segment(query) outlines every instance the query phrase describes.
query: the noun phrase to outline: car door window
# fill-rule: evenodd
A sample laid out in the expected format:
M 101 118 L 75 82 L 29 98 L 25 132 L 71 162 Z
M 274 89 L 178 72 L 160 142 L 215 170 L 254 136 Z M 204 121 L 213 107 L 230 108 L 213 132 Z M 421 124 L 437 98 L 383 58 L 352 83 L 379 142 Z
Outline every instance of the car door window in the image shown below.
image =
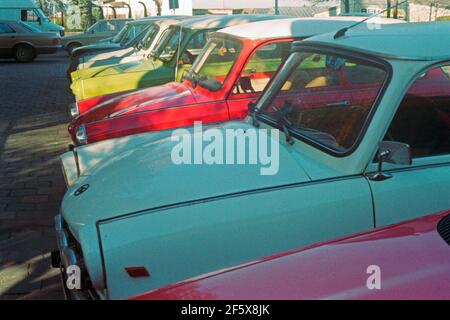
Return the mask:
M 39 21 L 39 17 L 38 16 L 35 12 L 34 10 L 27 10 L 23 9 L 25 10 L 21 10 L 21 20 L 27 22 L 37 22 Z
M 0 34 L 14 33 L 15 31 L 8 25 L 4 23 L 0 23 Z
M 189 41 L 187 45 L 183 54 L 188 56 L 191 64 L 193 63 L 195 59 L 200 53 L 202 49 L 205 45 L 208 39 L 209 31 L 200 31 L 193 35 Z
M 258 93 L 262 92 L 274 73 L 278 68 L 281 63 L 288 55 L 291 46 L 291 42 L 279 42 L 277 43 L 273 43 L 267 44 L 257 49 L 253 54 L 242 71 L 239 79 L 236 83 L 232 94 L 251 93 Z
M 410 145 L 413 157 L 418 158 L 436 156 L 450 154 L 450 65 L 434 68 L 423 74 L 416 80 L 406 93 L 386 134 L 385 140 L 402 142 Z

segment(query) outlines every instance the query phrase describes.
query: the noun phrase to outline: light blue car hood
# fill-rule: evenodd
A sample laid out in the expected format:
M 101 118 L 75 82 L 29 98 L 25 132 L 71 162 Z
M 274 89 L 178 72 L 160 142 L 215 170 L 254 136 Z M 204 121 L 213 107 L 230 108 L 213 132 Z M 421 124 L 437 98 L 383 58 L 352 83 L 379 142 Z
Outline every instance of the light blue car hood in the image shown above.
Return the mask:
M 62 202 L 62 213 L 75 235 L 77 227 L 92 224 L 98 221 L 137 211 L 214 197 L 293 183 L 304 182 L 310 180 L 301 165 L 284 144 L 279 144 L 279 171 L 274 175 L 261 175 L 260 168 L 268 165 L 254 164 L 238 165 L 174 164 L 171 157 L 173 147 L 180 142 L 170 140 L 170 130 L 166 136 L 162 138 L 160 132 L 157 140 L 147 142 L 138 146 L 114 155 L 87 171 L 68 190 Z M 249 124 L 242 122 L 230 122 L 214 127 L 222 131 L 228 128 L 253 128 Z M 89 189 L 77 196 L 73 195 L 78 188 L 89 183 Z

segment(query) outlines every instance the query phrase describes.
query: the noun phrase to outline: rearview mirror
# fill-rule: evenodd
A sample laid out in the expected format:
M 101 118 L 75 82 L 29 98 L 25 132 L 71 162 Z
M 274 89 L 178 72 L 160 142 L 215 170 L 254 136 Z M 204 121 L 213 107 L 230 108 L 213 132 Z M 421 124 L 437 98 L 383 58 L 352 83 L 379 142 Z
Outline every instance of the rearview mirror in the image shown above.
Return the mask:
M 378 169 L 377 173 L 373 175 L 370 179 L 374 181 L 382 181 L 388 179 L 392 177 L 389 173 L 384 173 L 382 170 L 382 166 L 383 162 L 401 165 L 412 165 L 412 156 L 411 149 L 409 145 L 404 143 L 392 141 L 383 141 L 379 143 L 378 152 Z

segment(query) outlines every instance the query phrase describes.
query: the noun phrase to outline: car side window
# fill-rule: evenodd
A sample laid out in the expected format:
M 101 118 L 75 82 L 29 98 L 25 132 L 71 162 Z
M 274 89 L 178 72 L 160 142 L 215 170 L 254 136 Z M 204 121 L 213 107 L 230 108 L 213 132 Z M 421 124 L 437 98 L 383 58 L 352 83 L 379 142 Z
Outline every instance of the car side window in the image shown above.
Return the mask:
M 22 10 L 21 11 L 21 21 L 28 22 L 37 22 L 39 21 L 39 17 L 37 15 L 34 11 L 35 10 L 24 9 Z
M 200 52 L 205 45 L 208 39 L 209 31 L 200 31 L 193 35 L 189 41 L 186 47 L 185 52 L 186 53 L 190 56 L 191 62 L 192 63 L 195 59 L 200 53 Z
M 257 49 L 253 54 L 242 71 L 239 79 L 236 83 L 232 94 L 251 93 L 261 93 L 279 66 L 289 53 L 291 45 L 291 42 L 279 42 L 277 43 L 273 43 L 267 44 Z
M 8 25 L 4 23 L 0 23 L 0 34 L 9 33 L 15 33 L 15 31 Z
M 434 68 L 423 74 L 417 79 L 409 89 L 400 105 L 384 139 L 391 141 L 396 141 L 406 143 L 410 145 L 413 157 L 418 158 L 450 154 L 450 65 Z

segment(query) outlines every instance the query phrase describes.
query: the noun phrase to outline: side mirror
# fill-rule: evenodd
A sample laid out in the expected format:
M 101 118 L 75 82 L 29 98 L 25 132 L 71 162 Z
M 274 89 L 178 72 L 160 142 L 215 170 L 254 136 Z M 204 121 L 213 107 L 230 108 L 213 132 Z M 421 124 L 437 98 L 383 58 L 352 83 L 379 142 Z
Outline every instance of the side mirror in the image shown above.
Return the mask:
M 378 172 L 369 178 L 374 181 L 382 181 L 388 179 L 392 177 L 391 175 L 382 171 L 382 166 L 383 162 L 402 165 L 412 165 L 412 155 L 410 146 L 408 144 L 392 141 L 384 141 L 379 143 L 378 154 Z

